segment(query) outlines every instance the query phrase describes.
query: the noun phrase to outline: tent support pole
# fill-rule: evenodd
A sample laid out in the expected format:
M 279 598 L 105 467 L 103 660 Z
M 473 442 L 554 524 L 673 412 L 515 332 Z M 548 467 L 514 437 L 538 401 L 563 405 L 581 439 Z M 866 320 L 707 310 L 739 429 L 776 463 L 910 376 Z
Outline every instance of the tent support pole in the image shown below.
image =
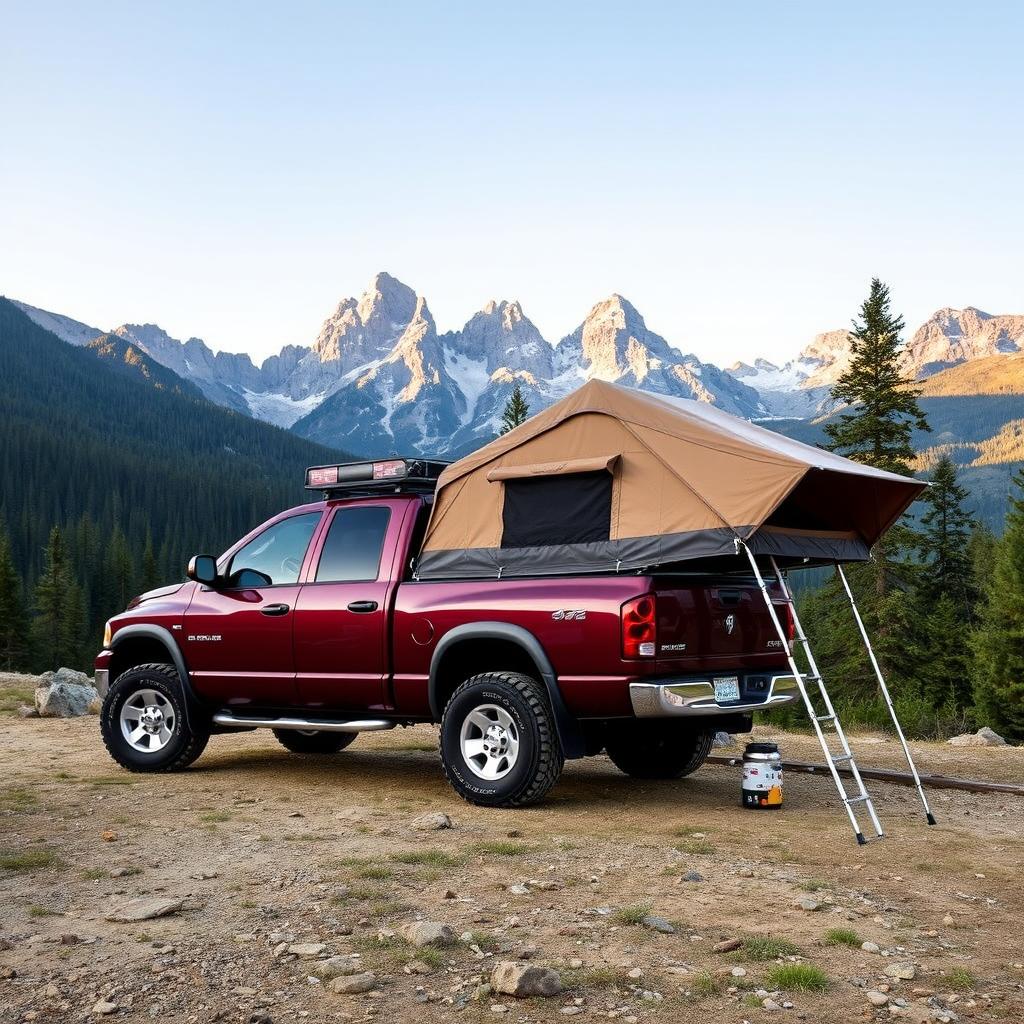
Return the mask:
M 900 723 L 888 688 L 847 578 L 840 563 L 836 562 L 835 569 L 845 591 L 855 620 L 892 721 L 901 744 L 929 825 L 935 825 L 936 821 L 925 794 L 922 783 Z

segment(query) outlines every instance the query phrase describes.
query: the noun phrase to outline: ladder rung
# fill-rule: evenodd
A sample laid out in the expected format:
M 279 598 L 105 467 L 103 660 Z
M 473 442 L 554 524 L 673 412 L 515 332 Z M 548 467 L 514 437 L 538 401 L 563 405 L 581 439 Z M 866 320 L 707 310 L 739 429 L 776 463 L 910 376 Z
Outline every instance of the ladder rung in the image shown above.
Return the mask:
M 843 754 L 834 756 L 830 758 L 835 765 L 845 761 L 853 761 L 854 754 L 850 753 L 845 753 Z
M 834 714 L 827 714 L 825 715 L 820 715 L 816 716 L 816 721 L 823 722 L 836 720 L 837 716 Z
M 869 795 L 861 795 L 854 797 L 845 797 L 844 802 L 848 804 L 852 804 L 866 802 L 870 802 L 871 799 Z

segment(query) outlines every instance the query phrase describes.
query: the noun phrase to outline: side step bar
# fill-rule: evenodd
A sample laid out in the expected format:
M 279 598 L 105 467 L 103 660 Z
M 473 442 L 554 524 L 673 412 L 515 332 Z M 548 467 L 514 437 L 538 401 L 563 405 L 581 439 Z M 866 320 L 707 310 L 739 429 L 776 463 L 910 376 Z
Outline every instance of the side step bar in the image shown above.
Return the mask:
M 396 728 L 397 722 L 379 719 L 335 720 L 308 719 L 293 717 L 270 718 L 237 716 L 223 711 L 215 714 L 212 720 L 216 725 L 231 728 L 266 728 L 292 730 L 338 732 L 380 731 Z

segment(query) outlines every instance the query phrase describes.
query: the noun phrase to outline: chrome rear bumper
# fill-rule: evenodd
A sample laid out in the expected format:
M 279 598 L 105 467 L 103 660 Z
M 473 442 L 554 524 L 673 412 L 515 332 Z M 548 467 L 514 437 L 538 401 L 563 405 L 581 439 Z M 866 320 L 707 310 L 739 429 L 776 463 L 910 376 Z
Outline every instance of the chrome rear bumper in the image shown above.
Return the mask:
M 687 716 L 710 716 L 770 709 L 794 702 L 800 697 L 796 678 L 791 674 L 779 674 L 771 676 L 767 693 L 720 705 L 715 699 L 713 679 L 666 681 L 656 683 L 634 682 L 630 684 L 630 696 L 634 714 L 640 718 Z

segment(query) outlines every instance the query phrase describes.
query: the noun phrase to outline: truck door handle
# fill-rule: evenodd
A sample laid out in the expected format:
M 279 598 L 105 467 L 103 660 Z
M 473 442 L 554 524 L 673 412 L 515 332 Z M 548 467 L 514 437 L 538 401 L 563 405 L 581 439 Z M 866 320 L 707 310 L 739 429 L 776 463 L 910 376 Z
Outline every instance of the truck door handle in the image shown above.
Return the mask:
M 358 600 L 349 603 L 347 607 L 349 611 L 356 613 L 370 613 L 376 611 L 378 607 L 378 602 L 373 600 Z
M 279 616 L 287 614 L 291 607 L 285 603 L 277 603 L 264 606 L 260 610 L 262 614 L 269 616 Z

